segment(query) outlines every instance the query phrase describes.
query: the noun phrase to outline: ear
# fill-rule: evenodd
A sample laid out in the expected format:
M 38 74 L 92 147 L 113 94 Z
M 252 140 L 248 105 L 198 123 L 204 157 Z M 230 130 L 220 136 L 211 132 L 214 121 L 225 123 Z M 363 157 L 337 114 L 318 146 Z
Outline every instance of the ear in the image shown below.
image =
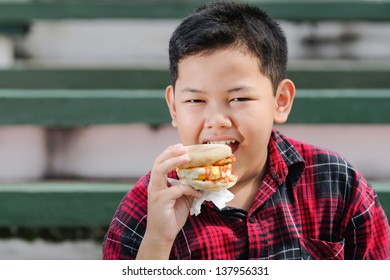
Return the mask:
M 294 83 L 290 80 L 289 79 L 285 79 L 279 83 L 278 88 L 276 94 L 276 109 L 275 111 L 274 122 L 278 124 L 281 124 L 287 121 L 289 114 L 291 110 L 295 94 L 295 87 Z
M 176 114 L 176 108 L 175 103 L 174 90 L 172 85 L 171 85 L 166 88 L 165 97 L 170 113 L 172 120 L 172 125 L 173 127 L 177 127 Z

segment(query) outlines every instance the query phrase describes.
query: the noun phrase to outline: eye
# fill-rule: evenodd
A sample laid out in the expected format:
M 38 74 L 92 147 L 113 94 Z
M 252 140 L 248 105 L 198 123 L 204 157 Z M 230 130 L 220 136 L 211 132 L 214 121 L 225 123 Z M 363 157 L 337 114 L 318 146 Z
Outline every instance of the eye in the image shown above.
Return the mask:
M 228 101 L 230 102 L 243 102 L 251 100 L 250 98 L 242 97 L 236 97 L 238 98 L 234 98 L 230 100 Z
M 187 102 L 185 103 L 200 103 L 204 102 L 204 100 L 198 99 L 190 99 L 185 101 Z

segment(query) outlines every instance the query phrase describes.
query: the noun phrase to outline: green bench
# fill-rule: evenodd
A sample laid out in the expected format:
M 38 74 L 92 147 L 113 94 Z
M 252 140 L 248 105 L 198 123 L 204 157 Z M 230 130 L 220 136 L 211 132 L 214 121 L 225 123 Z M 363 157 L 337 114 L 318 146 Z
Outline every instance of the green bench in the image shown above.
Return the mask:
M 34 124 L 52 127 L 71 127 L 95 124 L 111 124 L 144 123 L 156 126 L 170 123 L 171 119 L 164 98 L 164 90 L 139 90 L 95 89 L 91 90 L 61 89 L 28 90 L 24 89 L 0 89 L 0 125 Z M 292 112 L 287 123 L 316 124 L 320 123 L 353 124 L 390 124 L 390 89 L 313 89 L 298 90 Z
M 146 123 L 154 126 L 170 123 L 170 118 L 164 99 L 164 89 L 170 82 L 168 69 L 113 68 L 105 69 L 86 68 L 82 69 L 72 68 L 16 68 L 0 69 L 0 125 L 21 124 L 34 124 L 52 127 L 60 126 L 67 127 L 96 124 Z M 298 91 L 289 123 L 310 123 L 383 124 L 390 123 L 390 65 L 383 63 L 366 63 L 357 61 L 343 62 L 316 61 L 312 62 L 294 61 L 289 64 L 288 75 L 296 84 Z
M 0 33 L 27 33 L 30 23 L 36 20 L 99 19 L 135 19 L 139 18 L 158 19 L 181 18 L 187 15 L 202 4 L 210 1 L 203 0 L 189 0 L 185 1 L 165 0 L 158 1 L 148 0 L 130 0 L 126 1 L 114 0 L 51 0 L 47 1 L 31 0 L 2 0 L 0 4 Z M 278 19 L 293 21 L 327 21 L 331 20 L 344 21 L 390 21 L 390 1 L 386 0 L 379 1 L 357 0 L 324 1 L 318 0 L 256 0 L 254 1 L 243 1 L 257 5 Z
M 4 69 L 0 69 L 0 88 L 53 89 L 70 89 L 142 89 L 146 88 L 151 89 L 164 89 L 170 82 L 168 67 L 162 69 L 154 68 L 127 68 L 123 67 L 107 68 L 82 68 L 28 67 L 16 67 Z M 375 62 L 369 63 L 357 60 L 355 61 L 290 61 L 288 68 L 288 77 L 292 79 L 298 88 L 319 89 L 345 89 L 349 88 L 382 89 L 390 88 L 390 65 L 385 62 Z
M 8 23 L 23 22 L 27 22 L 39 19 L 114 19 L 143 18 L 161 19 L 172 18 L 181 18 L 187 15 L 192 11 L 203 3 L 210 2 L 203 0 L 189 0 L 185 1 L 165 0 L 158 1 L 144 0 L 130 0 L 126 1 L 114 0 L 111 1 L 107 0 L 53 0 L 45 1 L 23 0 L 6 0 L 0 2 L 0 22 Z M 385 21 L 390 20 L 390 2 L 386 0 L 379 1 L 357 0 L 323 1 L 319 0 L 257 0 L 253 1 L 241 1 L 251 3 L 257 5 L 268 12 L 276 18 L 295 21 L 312 20 L 310 21 L 327 20 L 349 21 L 354 20 Z
M 107 227 L 110 222 L 116 208 L 125 193 L 132 187 L 132 183 L 114 183 L 92 182 L 60 182 L 56 181 L 52 182 L 15 183 L 4 183 L 0 184 L 0 220 L 0 227 L 30 227 L 34 228 L 57 227 Z

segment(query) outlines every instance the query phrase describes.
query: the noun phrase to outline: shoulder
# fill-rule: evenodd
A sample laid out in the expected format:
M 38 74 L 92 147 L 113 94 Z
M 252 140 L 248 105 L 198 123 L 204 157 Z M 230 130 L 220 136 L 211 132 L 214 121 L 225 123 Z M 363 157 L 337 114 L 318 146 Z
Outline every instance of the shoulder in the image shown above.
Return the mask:
M 315 187 L 315 191 L 323 195 L 327 192 L 327 196 L 334 197 L 338 197 L 347 200 L 351 199 L 360 193 L 372 193 L 372 188 L 367 182 L 363 175 L 342 155 L 336 151 L 294 139 L 286 137 L 288 141 L 302 158 L 304 162 L 304 170 L 301 177 L 301 186 L 305 187 Z
M 359 172 L 350 164 L 346 158 L 339 153 L 332 150 L 295 139 L 286 136 L 277 131 L 275 131 L 273 138 L 279 152 L 285 162 L 286 162 L 290 169 L 299 164 L 299 173 L 302 172 L 302 176 L 312 176 L 312 182 L 320 180 L 325 177 L 331 177 L 335 179 L 335 181 L 342 181 L 338 176 L 344 177 L 348 176 L 352 178 L 360 176 Z
M 314 169 L 318 171 L 318 172 L 322 171 L 327 173 L 336 174 L 340 173 L 343 174 L 349 173 L 351 175 L 357 175 L 358 171 L 354 167 L 344 156 L 337 152 L 326 148 L 317 146 L 312 144 L 289 138 L 288 139 L 289 141 L 294 147 L 302 157 L 305 162 L 305 168 L 311 170 L 309 169 Z
M 149 173 L 139 179 L 129 190 L 125 195 L 119 205 L 118 210 L 125 207 L 127 212 L 136 211 L 141 211 L 146 213 L 147 203 L 147 188 L 149 183 L 150 177 L 150 173 Z

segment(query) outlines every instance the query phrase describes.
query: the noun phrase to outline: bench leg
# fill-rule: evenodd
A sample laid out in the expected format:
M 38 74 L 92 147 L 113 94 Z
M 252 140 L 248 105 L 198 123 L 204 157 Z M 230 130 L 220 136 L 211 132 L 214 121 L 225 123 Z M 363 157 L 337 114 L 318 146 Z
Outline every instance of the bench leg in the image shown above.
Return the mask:
M 14 43 L 12 39 L 8 36 L 4 35 L 0 35 L 0 68 L 3 68 L 11 66 L 14 64 Z
M 35 179 L 42 179 L 46 172 L 47 160 L 46 133 L 44 128 L 32 126 L 8 126 L 4 127 L 0 127 L 0 182 L 21 181 Z

